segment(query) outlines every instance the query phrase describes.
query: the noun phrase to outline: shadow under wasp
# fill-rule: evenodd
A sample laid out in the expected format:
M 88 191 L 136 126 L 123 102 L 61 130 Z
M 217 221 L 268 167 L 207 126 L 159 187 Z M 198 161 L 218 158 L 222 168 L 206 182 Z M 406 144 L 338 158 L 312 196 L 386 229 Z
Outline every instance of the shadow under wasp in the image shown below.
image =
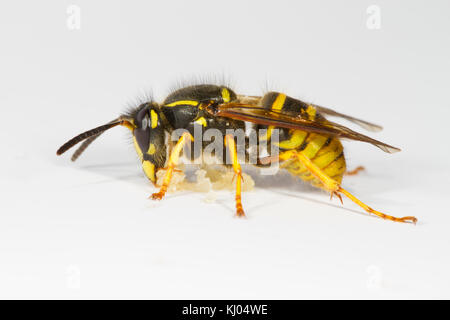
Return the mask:
M 204 84 L 184 87 L 173 92 L 160 104 L 153 101 L 146 102 L 106 124 L 85 132 L 73 138 L 58 149 L 57 155 L 61 155 L 79 142 L 83 142 L 73 155 L 71 160 L 75 161 L 92 142 L 105 131 L 119 125 L 126 127 L 131 131 L 135 148 L 141 161 L 144 173 L 151 182 L 156 183 L 156 172 L 162 169 L 166 170 L 162 184 L 158 192 L 151 194 L 153 200 L 161 200 L 167 191 L 184 146 L 193 143 L 193 130 L 197 127 L 218 129 L 224 135 L 223 148 L 227 149 L 236 178 L 236 190 L 235 199 L 237 216 L 245 216 L 241 200 L 242 178 L 242 171 L 237 151 L 240 146 L 246 149 L 247 145 L 237 145 L 235 137 L 227 133 L 227 129 L 244 129 L 249 126 L 262 134 L 258 134 L 258 144 L 265 142 L 270 146 L 276 144 L 279 154 L 258 158 L 256 166 L 263 167 L 275 162 L 283 169 L 316 187 L 323 189 L 342 200 L 343 194 L 367 212 L 391 221 L 416 223 L 417 219 L 413 216 L 397 217 L 385 214 L 371 208 L 341 186 L 343 175 L 357 172 L 347 172 L 343 148 L 340 139 L 348 139 L 370 143 L 388 153 L 400 152 L 400 149 L 371 138 L 325 118 L 331 116 L 342 118 L 352 122 L 369 131 L 380 131 L 382 127 L 314 104 L 307 103 L 278 92 L 269 92 L 262 96 L 253 96 L 239 95 L 226 86 Z M 176 129 L 186 129 L 175 144 L 166 139 Z M 272 135 L 276 129 L 278 134 L 278 141 L 272 141 Z

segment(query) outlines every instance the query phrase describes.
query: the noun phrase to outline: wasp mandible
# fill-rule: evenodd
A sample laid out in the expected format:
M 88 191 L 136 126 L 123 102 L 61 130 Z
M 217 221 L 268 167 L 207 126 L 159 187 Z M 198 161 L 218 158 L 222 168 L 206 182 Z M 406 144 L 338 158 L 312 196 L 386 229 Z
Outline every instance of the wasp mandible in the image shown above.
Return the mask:
M 234 136 L 227 133 L 229 129 L 245 129 L 249 126 L 258 132 L 258 144 L 265 142 L 268 146 L 275 145 L 279 150 L 279 154 L 259 158 L 256 167 L 263 167 L 275 162 L 295 176 L 338 197 L 342 201 L 343 194 L 367 212 L 391 221 L 416 223 L 417 219 L 412 216 L 398 218 L 373 209 L 361 201 L 341 186 L 341 182 L 346 170 L 346 163 L 341 139 L 348 139 L 370 143 L 388 153 L 400 152 L 400 149 L 376 140 L 327 119 L 326 115 L 342 118 L 354 123 L 369 131 L 381 131 L 380 126 L 337 112 L 331 109 L 299 100 L 278 92 L 269 92 L 262 96 L 253 96 L 239 95 L 226 86 L 203 84 L 180 88 L 173 92 L 160 104 L 153 101 L 146 102 L 106 124 L 85 132 L 73 138 L 58 149 L 57 155 L 60 155 L 78 143 L 84 141 L 73 155 L 71 160 L 75 161 L 92 142 L 105 131 L 116 126 L 124 126 L 131 131 L 134 145 L 142 164 L 144 173 L 151 182 L 156 183 L 156 172 L 162 169 L 166 170 L 163 181 L 158 192 L 151 194 L 152 199 L 159 200 L 164 197 L 184 147 L 194 142 L 194 129 L 199 126 L 205 129 L 212 128 L 223 134 L 223 147 L 227 150 L 231 160 L 230 166 L 234 171 L 236 179 L 236 188 L 235 199 L 237 216 L 245 216 L 242 204 L 242 176 L 241 161 L 237 151 L 239 147 L 247 149 L 248 145 L 239 145 Z M 174 144 L 167 137 L 177 129 L 185 130 Z M 278 141 L 272 141 L 273 131 L 278 131 Z

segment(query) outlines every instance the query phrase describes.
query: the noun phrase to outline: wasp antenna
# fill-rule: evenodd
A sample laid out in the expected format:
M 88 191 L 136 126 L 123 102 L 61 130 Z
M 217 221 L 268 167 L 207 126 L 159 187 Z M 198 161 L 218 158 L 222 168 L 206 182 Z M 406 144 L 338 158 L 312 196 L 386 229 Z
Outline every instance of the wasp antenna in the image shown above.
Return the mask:
M 83 142 L 73 154 L 71 158 L 71 161 L 76 161 L 79 157 L 93 141 L 97 139 L 102 133 L 95 135 L 90 137 Z
M 90 137 L 85 140 L 81 145 L 74 153 L 71 158 L 71 161 L 76 161 L 82 153 L 86 150 L 88 146 L 100 136 L 103 132 L 102 132 L 98 134 Z M 118 121 L 118 119 L 114 119 L 114 120 L 108 123 L 109 124 L 113 123 Z
M 103 125 L 87 131 L 78 135 L 67 142 L 58 149 L 56 153 L 58 156 L 62 154 L 80 142 L 87 139 L 96 137 L 105 131 L 118 125 L 122 125 L 127 121 L 122 119 L 116 119 L 107 124 Z M 95 139 L 91 139 L 91 140 L 84 148 L 78 155 L 85 150 L 84 149 Z M 80 150 L 83 146 L 83 144 L 80 148 Z

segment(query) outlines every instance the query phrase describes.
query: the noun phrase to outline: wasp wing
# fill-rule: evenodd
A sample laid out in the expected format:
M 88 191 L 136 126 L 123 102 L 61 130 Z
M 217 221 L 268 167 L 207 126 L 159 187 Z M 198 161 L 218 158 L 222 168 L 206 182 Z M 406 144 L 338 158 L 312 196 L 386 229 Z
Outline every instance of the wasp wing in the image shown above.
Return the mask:
M 377 125 L 364 120 L 340 113 L 332 109 L 324 107 L 314 104 L 308 104 L 315 108 L 321 115 L 327 115 L 335 117 L 339 117 L 347 120 L 358 125 L 364 129 L 373 132 L 377 132 L 382 130 L 382 126 Z M 238 95 L 239 102 L 246 104 L 257 105 L 261 102 L 262 98 L 261 96 L 254 96 Z
M 313 104 L 312 105 L 319 113 L 336 117 L 339 117 L 347 120 L 356 124 L 365 129 L 369 131 L 376 132 L 381 131 L 382 127 L 378 125 L 350 116 L 343 114 L 328 108 Z
M 392 153 L 400 151 L 400 149 L 392 146 L 359 133 L 339 124 L 329 121 L 322 117 L 317 117 L 317 120 L 311 120 L 307 119 L 301 115 L 296 115 L 288 114 L 278 111 L 267 110 L 259 106 L 248 104 L 232 103 L 222 104 L 210 110 L 210 113 L 216 116 L 226 117 L 232 119 L 251 122 L 264 125 L 300 130 L 339 137 L 340 138 L 347 138 L 353 140 L 365 142 L 372 144 L 387 153 Z

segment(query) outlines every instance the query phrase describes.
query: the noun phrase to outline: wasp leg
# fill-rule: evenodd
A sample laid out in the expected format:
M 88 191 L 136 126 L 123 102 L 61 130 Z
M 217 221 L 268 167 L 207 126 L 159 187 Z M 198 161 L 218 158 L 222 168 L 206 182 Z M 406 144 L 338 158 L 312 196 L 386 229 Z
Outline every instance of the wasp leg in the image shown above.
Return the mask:
M 364 171 L 366 169 L 362 166 L 358 166 L 358 167 L 352 170 L 348 171 L 345 172 L 345 175 L 357 175 L 360 171 Z
M 324 189 L 339 197 L 340 199 L 340 194 L 343 194 L 367 212 L 375 215 L 381 218 L 386 219 L 397 222 L 411 222 L 415 224 L 417 222 L 417 218 L 410 216 L 402 217 L 400 218 L 388 215 L 373 209 L 358 199 L 346 190 L 341 187 L 339 183 L 331 178 L 326 174 L 307 157 L 300 152 L 290 151 L 285 153 L 280 154 L 280 160 L 286 160 L 290 157 L 294 156 L 305 165 L 306 168 L 318 179 L 322 182 Z
M 151 199 L 156 200 L 161 200 L 164 196 L 170 183 L 172 176 L 173 172 L 176 170 L 175 167 L 177 164 L 183 147 L 188 140 L 189 139 L 194 140 L 189 132 L 184 132 L 173 149 L 170 154 L 166 172 L 163 181 L 163 183 L 158 193 L 154 193 L 151 195 Z
M 241 196 L 242 186 L 242 172 L 241 167 L 238 161 L 237 155 L 237 151 L 233 135 L 225 135 L 225 144 L 230 151 L 233 169 L 235 174 L 236 180 L 236 194 L 235 198 L 236 204 L 236 215 L 239 217 L 246 217 L 242 206 Z

